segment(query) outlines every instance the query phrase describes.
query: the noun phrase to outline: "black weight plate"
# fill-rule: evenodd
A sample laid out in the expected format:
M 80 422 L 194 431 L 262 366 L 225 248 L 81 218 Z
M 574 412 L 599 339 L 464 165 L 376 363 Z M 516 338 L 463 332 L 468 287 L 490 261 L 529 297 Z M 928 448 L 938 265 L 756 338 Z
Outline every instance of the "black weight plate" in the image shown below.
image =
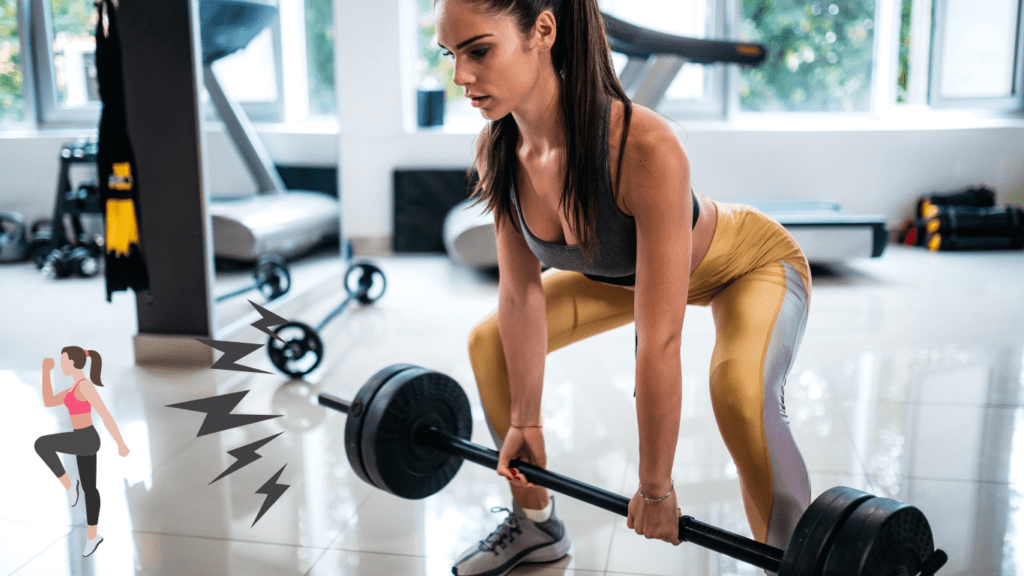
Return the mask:
M 419 368 L 404 371 L 387 382 L 373 398 L 363 426 L 363 460 L 364 466 L 374 485 L 397 496 L 409 499 L 419 499 L 435 494 L 448 484 L 460 468 L 463 460 L 441 451 L 418 444 L 415 440 L 415 432 L 426 425 L 467 440 L 471 437 L 472 421 L 469 400 L 461 387 L 451 378 L 438 372 Z
M 372 376 L 360 389 L 352 401 L 347 417 L 345 429 L 345 441 L 346 453 L 351 466 L 359 478 L 371 485 L 375 485 L 367 474 L 363 461 L 362 448 L 362 438 L 364 423 L 369 407 L 378 391 L 390 378 L 408 369 L 412 369 L 417 367 L 409 364 L 396 364 L 380 370 Z
M 875 498 L 873 495 L 851 488 L 839 486 L 827 490 L 814 500 L 798 521 L 795 531 L 783 555 L 778 576 L 822 576 L 826 559 L 840 528 L 851 514 L 865 502 Z
M 386 278 L 382 270 L 369 262 L 358 262 L 349 266 L 344 276 L 344 282 L 347 292 L 352 295 L 363 304 L 369 304 L 379 299 L 384 293 L 386 289 Z
M 323 355 L 323 345 L 321 339 L 313 328 L 301 322 L 289 322 L 276 327 L 274 331 L 278 338 L 270 337 L 267 348 L 271 362 L 284 373 L 292 377 L 301 377 L 313 371 L 321 362 Z
M 290 288 L 290 276 L 286 267 L 276 263 L 270 262 L 262 263 L 256 270 L 255 275 L 255 286 L 267 300 L 273 300 L 287 293 Z
M 895 574 L 916 575 L 922 562 L 935 550 L 931 530 L 923 513 L 913 506 L 888 498 L 875 498 L 858 507 L 842 526 L 827 557 L 823 573 L 828 576 L 889 576 Z

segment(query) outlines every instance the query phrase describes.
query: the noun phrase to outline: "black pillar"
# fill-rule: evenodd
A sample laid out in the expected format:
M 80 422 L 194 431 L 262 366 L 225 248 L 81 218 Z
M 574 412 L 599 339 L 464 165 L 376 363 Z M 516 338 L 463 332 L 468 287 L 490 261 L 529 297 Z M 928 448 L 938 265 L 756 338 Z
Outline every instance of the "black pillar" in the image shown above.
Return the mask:
M 124 81 L 129 133 L 136 158 L 139 189 L 140 239 L 149 274 L 150 291 L 136 294 L 139 332 L 135 340 L 136 363 L 163 362 L 209 366 L 211 349 L 195 341 L 195 337 L 212 338 L 213 324 L 210 294 L 213 270 L 211 231 L 205 212 L 206 201 L 202 173 L 202 123 L 197 95 L 201 76 L 198 7 L 198 0 L 120 0 L 118 18 L 122 41 Z

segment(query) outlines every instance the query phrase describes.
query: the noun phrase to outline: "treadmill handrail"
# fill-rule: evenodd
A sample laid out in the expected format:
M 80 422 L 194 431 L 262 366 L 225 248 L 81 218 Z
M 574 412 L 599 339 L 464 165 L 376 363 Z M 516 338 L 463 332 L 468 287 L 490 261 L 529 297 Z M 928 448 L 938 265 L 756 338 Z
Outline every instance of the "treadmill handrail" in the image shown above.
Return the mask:
M 745 42 L 735 42 L 684 37 L 660 32 L 634 25 L 606 13 L 602 12 L 609 44 L 613 51 L 642 58 L 666 54 L 676 55 L 692 62 L 706 64 L 721 62 L 754 65 L 762 64 L 767 56 L 767 48 L 764 44 Z

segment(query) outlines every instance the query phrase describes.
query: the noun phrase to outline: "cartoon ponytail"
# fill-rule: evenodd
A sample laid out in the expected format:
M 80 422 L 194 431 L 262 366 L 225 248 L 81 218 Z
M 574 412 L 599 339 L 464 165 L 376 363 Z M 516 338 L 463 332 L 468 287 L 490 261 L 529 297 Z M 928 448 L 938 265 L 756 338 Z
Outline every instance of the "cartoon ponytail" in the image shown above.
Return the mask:
M 102 363 L 102 359 L 99 353 L 94 350 L 86 350 L 77 346 L 67 346 L 62 349 L 62 354 L 67 354 L 73 365 L 77 369 L 84 369 L 87 359 L 92 359 L 92 364 L 90 372 L 90 379 L 93 384 L 97 386 L 103 386 L 100 379 Z

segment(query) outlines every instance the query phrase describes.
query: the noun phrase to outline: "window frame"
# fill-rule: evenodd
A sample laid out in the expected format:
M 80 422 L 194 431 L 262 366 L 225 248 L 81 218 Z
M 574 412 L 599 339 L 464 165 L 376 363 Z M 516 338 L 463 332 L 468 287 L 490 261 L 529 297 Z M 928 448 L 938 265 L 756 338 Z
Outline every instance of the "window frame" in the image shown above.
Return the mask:
M 33 62 L 34 103 L 36 107 L 36 120 L 39 128 L 67 128 L 98 124 L 101 107 L 100 103 L 92 103 L 78 107 L 64 107 L 59 104 L 56 82 L 55 57 L 52 49 L 54 38 L 49 0 L 27 0 L 31 5 L 30 15 L 31 47 Z
M 1014 113 L 1024 112 L 1024 90 L 1021 85 L 1024 81 L 1024 0 L 1017 0 L 1016 44 L 1011 83 L 1011 95 L 1003 97 L 973 98 L 946 97 L 941 94 L 943 75 L 942 67 L 945 50 L 945 26 L 947 14 L 948 0 L 933 0 L 933 30 L 931 40 L 930 63 L 927 103 L 933 109 L 972 109 L 980 111 Z
M 76 107 L 67 107 L 59 104 L 56 83 L 56 74 L 53 49 L 54 38 L 49 0 L 19 0 L 19 6 L 27 7 L 27 29 L 30 49 L 21 53 L 30 52 L 30 57 L 24 58 L 23 74 L 25 78 L 23 96 L 27 102 L 31 96 L 32 117 L 38 128 L 45 129 L 92 127 L 98 125 L 102 106 L 98 102 Z M 285 121 L 285 87 L 283 66 L 284 62 L 281 27 L 281 14 L 269 27 L 273 47 L 277 98 L 274 102 L 256 103 L 239 103 L 252 122 L 271 123 Z M 207 100 L 204 104 L 206 119 L 220 122 L 219 116 L 209 101 L 201 96 L 200 101 Z M 30 107 L 26 105 L 26 124 Z M 22 12 L 19 12 L 19 22 L 22 22 Z M 23 47 L 25 41 L 22 34 Z

